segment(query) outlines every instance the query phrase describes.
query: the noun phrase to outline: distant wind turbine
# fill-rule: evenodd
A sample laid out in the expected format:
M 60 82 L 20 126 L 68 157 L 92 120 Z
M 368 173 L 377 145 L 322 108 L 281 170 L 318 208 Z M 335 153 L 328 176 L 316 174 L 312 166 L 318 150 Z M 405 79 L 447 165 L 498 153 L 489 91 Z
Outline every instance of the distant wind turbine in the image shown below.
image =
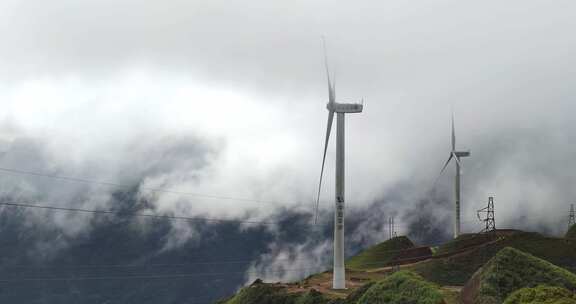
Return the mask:
M 345 188 L 345 113 L 358 113 L 363 111 L 363 104 L 353 103 L 337 103 L 335 95 L 335 86 L 331 81 L 326 52 L 326 47 L 324 41 L 324 48 L 325 62 L 328 85 L 329 100 L 327 105 L 328 113 L 328 118 L 323 157 L 317 199 L 315 209 L 315 223 L 317 223 L 319 202 L 320 194 L 328 144 L 331 131 L 334 113 L 337 113 L 336 174 L 336 188 L 334 222 L 334 249 L 333 272 L 333 289 L 345 289 L 344 242 L 344 224 Z
M 456 164 L 455 185 L 455 202 L 454 225 L 454 238 L 456 238 L 460 235 L 461 221 L 461 214 L 460 210 L 461 202 L 461 185 L 460 181 L 461 169 L 461 163 L 460 158 L 470 156 L 470 151 L 456 151 L 456 141 L 454 119 L 454 115 L 452 112 L 451 125 L 451 151 L 448 159 L 442 169 L 439 175 L 441 175 L 449 164 L 452 159 L 454 159 Z

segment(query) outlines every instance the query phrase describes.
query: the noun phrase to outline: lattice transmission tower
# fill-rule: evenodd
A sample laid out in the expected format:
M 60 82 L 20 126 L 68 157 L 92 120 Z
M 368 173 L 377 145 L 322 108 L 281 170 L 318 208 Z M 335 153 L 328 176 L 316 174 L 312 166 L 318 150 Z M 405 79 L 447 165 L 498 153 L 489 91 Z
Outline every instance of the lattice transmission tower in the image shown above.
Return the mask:
M 485 223 L 485 228 L 480 232 L 483 233 L 495 233 L 496 231 L 495 218 L 494 203 L 494 199 L 493 197 L 489 197 L 487 207 L 481 209 L 477 211 L 477 215 L 479 220 Z M 480 213 L 486 214 L 481 218 L 480 214 L 482 214 Z

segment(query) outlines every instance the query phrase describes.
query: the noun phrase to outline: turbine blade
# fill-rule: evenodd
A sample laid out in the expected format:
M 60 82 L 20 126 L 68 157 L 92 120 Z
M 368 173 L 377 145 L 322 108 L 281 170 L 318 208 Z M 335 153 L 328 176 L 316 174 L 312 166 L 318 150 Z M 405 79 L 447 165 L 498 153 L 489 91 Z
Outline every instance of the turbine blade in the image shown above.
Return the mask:
M 328 61 L 327 51 L 325 38 L 326 37 L 322 36 L 324 55 L 325 66 L 326 72 L 328 85 L 329 93 L 329 103 L 334 103 L 335 101 L 335 89 L 334 85 L 331 80 L 330 75 Z
M 334 116 L 334 111 L 329 111 L 328 116 L 327 126 L 323 156 L 321 170 L 320 178 L 317 196 L 317 199 L 315 207 L 315 220 L 314 222 L 316 226 L 318 218 L 319 200 L 321 191 L 323 176 L 323 172 L 325 167 L 325 163 L 327 151 L 331 130 L 332 125 Z
M 458 164 L 461 168 L 461 164 L 462 165 L 459 159 L 459 157 L 457 157 L 455 153 L 451 153 L 454 155 L 455 160 Z
M 441 174 L 443 173 L 450 162 L 454 156 L 454 155 L 455 154 L 451 153 L 448 159 L 441 170 L 440 173 Z
M 463 173 L 462 168 L 462 164 L 459 158 L 459 157 L 456 156 L 454 152 L 454 156 L 455 160 L 458 164 L 458 168 L 459 172 L 457 173 L 461 174 Z
M 335 97 L 336 93 L 335 92 L 336 76 L 336 72 L 334 70 L 333 75 L 332 87 L 331 98 L 331 102 L 335 102 Z
M 440 177 L 445 170 L 446 168 L 449 164 L 453 157 L 453 153 L 451 153 L 448 159 L 444 165 L 436 179 L 435 178 L 434 186 L 436 185 Z

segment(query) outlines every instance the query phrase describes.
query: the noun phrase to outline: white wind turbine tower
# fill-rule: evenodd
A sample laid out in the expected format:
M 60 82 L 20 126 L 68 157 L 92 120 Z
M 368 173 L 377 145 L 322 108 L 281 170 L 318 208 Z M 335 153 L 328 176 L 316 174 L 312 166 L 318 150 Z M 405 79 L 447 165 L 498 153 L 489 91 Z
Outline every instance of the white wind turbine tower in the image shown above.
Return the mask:
M 326 155 L 334 114 L 337 113 L 337 121 L 336 164 L 335 211 L 334 216 L 334 248 L 333 271 L 333 289 L 345 289 L 344 242 L 344 224 L 345 190 L 345 113 L 360 113 L 363 109 L 363 104 L 353 103 L 337 103 L 335 100 L 335 85 L 331 82 L 325 45 L 324 43 L 325 61 L 329 95 L 329 100 L 327 105 L 328 115 L 327 127 L 318 193 L 315 212 L 315 223 L 317 223 L 319 200 Z
M 461 185 L 460 181 L 461 169 L 461 163 L 460 158 L 470 156 L 470 151 L 456 151 L 456 141 L 454 121 L 454 115 L 452 112 L 451 129 L 452 132 L 451 137 L 451 151 L 448 159 L 440 172 L 440 176 L 449 164 L 452 159 L 454 159 L 456 163 L 455 184 L 455 203 L 454 226 L 454 239 L 460 235 L 460 229 L 461 217 L 460 213 L 461 197 Z

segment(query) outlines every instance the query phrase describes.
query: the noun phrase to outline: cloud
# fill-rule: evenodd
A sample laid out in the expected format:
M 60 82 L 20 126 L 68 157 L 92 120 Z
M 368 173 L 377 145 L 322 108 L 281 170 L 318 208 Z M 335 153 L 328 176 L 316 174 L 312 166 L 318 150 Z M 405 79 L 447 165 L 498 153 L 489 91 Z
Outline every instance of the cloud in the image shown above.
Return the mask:
M 474 211 L 485 206 L 488 195 L 495 195 L 497 227 L 521 227 L 560 235 L 565 225 L 559 224 L 573 198 L 574 113 L 573 80 L 575 41 L 571 32 L 576 22 L 572 15 L 575 4 L 564 0 L 552 4 L 535 1 L 464 3 L 453 1 L 410 3 L 299 1 L 283 4 L 261 1 L 246 3 L 179 1 L 161 4 L 156 1 L 59 1 L 3 1 L 0 5 L 0 34 L 4 42 L 0 52 L 0 101 L 0 149 L 7 152 L 0 160 L 1 166 L 131 184 L 143 188 L 161 188 L 269 202 L 222 200 L 139 191 L 139 198 L 150 200 L 158 212 L 212 217 L 268 220 L 284 208 L 306 213 L 311 210 L 317 185 L 325 125 L 326 92 L 320 36 L 327 35 L 329 59 L 336 73 L 338 99 L 348 101 L 366 99 L 365 113 L 347 116 L 347 205 L 355 244 L 365 245 L 378 241 L 383 217 L 394 213 L 409 233 L 414 231 L 414 222 L 429 224 L 436 235 L 450 234 L 452 167 L 441 178 L 437 189 L 429 189 L 449 151 L 449 108 L 455 108 L 458 147 L 472 149 L 472 156 L 464 160 L 463 218 L 466 232 L 479 230 Z M 110 207 L 112 189 L 3 174 L 0 181 L 18 194 L 40 201 L 96 207 Z M 334 153 L 330 147 L 326 181 L 322 195 L 322 221 L 331 221 Z M 294 253 L 289 248 L 271 247 L 278 256 L 307 254 L 302 251 L 317 252 L 303 240 Z M 185 229 L 167 243 L 176 246 L 196 233 Z M 67 216 L 53 221 L 80 233 L 82 229 Z M 433 241 L 427 233 L 420 239 Z

